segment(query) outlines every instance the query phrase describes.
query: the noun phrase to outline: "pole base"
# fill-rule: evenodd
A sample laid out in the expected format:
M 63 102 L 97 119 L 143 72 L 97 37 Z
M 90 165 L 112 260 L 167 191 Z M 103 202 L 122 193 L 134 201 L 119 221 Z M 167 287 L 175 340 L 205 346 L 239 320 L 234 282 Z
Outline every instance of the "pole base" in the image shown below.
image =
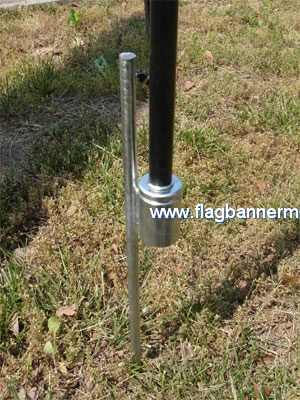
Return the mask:
M 182 195 L 182 184 L 180 180 L 176 175 L 172 175 L 172 180 L 170 185 L 161 187 L 152 185 L 149 181 L 149 174 L 145 174 L 141 179 L 139 185 L 139 231 L 142 241 L 147 245 L 155 247 L 167 247 L 173 244 L 178 240 L 180 233 L 180 220 L 177 213 L 175 217 L 176 208 L 180 208 Z

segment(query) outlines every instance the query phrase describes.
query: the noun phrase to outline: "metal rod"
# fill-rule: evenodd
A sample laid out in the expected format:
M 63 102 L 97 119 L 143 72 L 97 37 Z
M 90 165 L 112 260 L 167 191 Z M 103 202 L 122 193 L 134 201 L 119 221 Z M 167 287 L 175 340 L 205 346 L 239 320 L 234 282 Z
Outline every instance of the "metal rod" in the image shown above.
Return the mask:
M 167 186 L 171 184 L 172 173 L 173 139 L 175 104 L 176 64 L 177 42 L 178 14 L 178 0 L 156 0 L 150 2 L 150 122 L 149 143 L 150 147 L 149 166 L 149 177 L 151 185 L 160 186 Z
M 133 362 L 139 365 L 141 361 L 140 338 L 140 321 L 139 298 L 139 276 L 138 253 L 138 238 L 137 215 L 137 195 L 138 191 L 137 186 L 136 147 L 136 128 L 135 124 L 136 118 L 136 95 L 135 84 L 136 80 L 135 71 L 135 61 L 136 57 L 134 53 L 121 53 L 119 57 L 120 71 L 121 103 L 123 134 L 123 158 L 125 197 L 126 227 L 126 238 L 127 256 L 128 278 L 129 301 L 130 323 L 131 348 L 133 355 Z

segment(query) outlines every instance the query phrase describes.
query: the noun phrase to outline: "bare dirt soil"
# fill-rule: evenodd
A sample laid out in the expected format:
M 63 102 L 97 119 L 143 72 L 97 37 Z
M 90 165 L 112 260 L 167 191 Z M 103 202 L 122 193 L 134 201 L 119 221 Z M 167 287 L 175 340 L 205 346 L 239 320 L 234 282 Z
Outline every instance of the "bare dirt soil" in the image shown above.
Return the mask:
M 6 174 L 12 174 L 17 177 L 20 177 L 22 168 L 28 157 L 30 150 L 30 144 L 33 137 L 40 134 L 54 126 L 59 122 L 66 120 L 70 121 L 72 118 L 82 116 L 82 119 L 88 113 L 92 112 L 100 115 L 98 116 L 111 124 L 120 124 L 120 102 L 118 96 L 104 96 L 106 97 L 95 99 L 86 103 L 79 103 L 72 99 L 57 99 L 45 106 L 44 113 L 37 115 L 33 113 L 25 119 L 16 118 L 13 120 L 6 121 L 2 120 L 0 126 L 0 182 Z M 148 102 L 138 102 L 137 107 L 137 127 L 148 120 Z

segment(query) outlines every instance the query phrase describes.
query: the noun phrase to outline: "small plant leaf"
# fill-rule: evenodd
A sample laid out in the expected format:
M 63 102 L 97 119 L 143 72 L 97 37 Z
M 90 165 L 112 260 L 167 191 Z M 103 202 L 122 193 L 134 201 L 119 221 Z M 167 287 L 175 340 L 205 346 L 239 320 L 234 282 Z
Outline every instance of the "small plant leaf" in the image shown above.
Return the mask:
M 65 363 L 61 362 L 60 362 L 58 366 L 59 366 L 59 368 L 60 372 L 64 375 L 67 375 L 68 373 L 67 367 L 66 367 Z
M 18 400 L 26 400 L 26 391 L 23 386 L 19 391 L 17 395 L 18 396 Z
M 55 348 L 49 340 L 44 346 L 43 350 L 45 354 L 52 356 L 54 356 L 56 352 L 55 349 Z
M 204 56 L 208 61 L 212 66 L 214 62 L 214 59 L 211 51 L 208 50 L 204 52 Z
M 291 329 L 289 328 L 293 327 L 293 322 L 291 321 L 289 321 L 285 323 L 285 328 L 287 329 Z
M 77 211 L 77 207 L 75 205 L 71 205 L 66 212 L 66 215 L 69 217 L 73 215 Z
M 14 336 L 18 336 L 19 332 L 19 318 L 18 314 L 14 314 L 10 322 L 10 330 L 13 334 Z
M 28 390 L 27 395 L 26 399 L 29 400 L 37 400 L 38 398 L 38 388 L 36 387 L 34 387 Z
M 260 386 L 254 381 L 253 380 L 254 390 L 255 396 L 257 400 L 267 400 L 271 394 L 273 390 L 273 388 L 269 386 L 265 385 L 260 385 Z
M 71 9 L 69 15 L 67 22 L 69 24 L 67 25 L 74 26 L 76 29 L 80 23 L 82 18 L 81 19 L 81 14 L 77 11 L 73 9 Z
M 94 60 L 94 65 L 97 70 L 101 73 L 103 77 L 105 77 L 107 73 L 108 68 L 109 68 L 108 64 L 106 60 L 103 56 L 100 56 L 100 57 Z
M 184 91 L 188 91 L 195 87 L 195 83 L 193 81 L 189 80 L 188 80 L 184 82 L 182 86 L 182 87 Z
M 113 243 L 111 247 L 115 254 L 119 254 L 119 249 L 117 245 L 118 244 Z
M 68 316 L 74 316 L 76 314 L 77 306 L 78 305 L 74 304 L 70 306 L 64 306 L 58 307 L 60 308 L 56 311 L 56 315 L 58 318 L 64 316 L 70 317 Z
M 182 268 L 179 266 L 177 266 L 174 268 L 174 272 L 177 277 L 181 276 L 183 273 Z
M 262 357 L 262 361 L 263 361 L 265 365 L 270 365 L 274 364 L 275 358 L 275 356 L 267 354 L 264 354 L 260 357 Z
M 56 334 L 60 326 L 60 323 L 57 317 L 53 316 L 49 318 L 48 323 L 48 328 L 50 333 L 55 337 Z

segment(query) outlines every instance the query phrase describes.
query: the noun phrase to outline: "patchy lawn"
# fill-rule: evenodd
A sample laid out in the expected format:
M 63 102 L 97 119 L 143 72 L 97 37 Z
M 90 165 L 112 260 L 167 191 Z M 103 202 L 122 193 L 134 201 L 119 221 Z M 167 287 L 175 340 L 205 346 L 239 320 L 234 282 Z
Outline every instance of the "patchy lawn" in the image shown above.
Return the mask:
M 183 220 L 180 241 L 166 249 L 155 249 L 140 245 L 142 368 L 131 365 L 130 356 L 123 189 L 122 150 L 119 105 L 118 53 L 128 50 L 136 52 L 138 69 L 148 69 L 148 41 L 142 1 L 111 1 L 51 5 L 0 11 L 0 88 L 0 153 L 1 157 L 0 216 L 0 389 L 5 399 L 64 399 L 187 399 L 240 400 L 260 399 L 295 400 L 299 398 L 299 324 L 300 253 L 298 220 L 235 220 L 219 224 L 214 221 Z M 225 1 L 184 1 L 180 1 L 174 170 L 184 184 L 183 206 L 194 208 L 199 202 L 211 207 L 300 207 L 299 197 L 300 35 L 300 6 L 297 0 L 275 0 L 271 1 L 239 0 L 230 5 Z M 138 133 L 138 164 L 140 176 L 148 169 L 147 118 L 140 117 Z M 148 94 L 145 88 L 138 86 L 138 109 L 144 109 Z

